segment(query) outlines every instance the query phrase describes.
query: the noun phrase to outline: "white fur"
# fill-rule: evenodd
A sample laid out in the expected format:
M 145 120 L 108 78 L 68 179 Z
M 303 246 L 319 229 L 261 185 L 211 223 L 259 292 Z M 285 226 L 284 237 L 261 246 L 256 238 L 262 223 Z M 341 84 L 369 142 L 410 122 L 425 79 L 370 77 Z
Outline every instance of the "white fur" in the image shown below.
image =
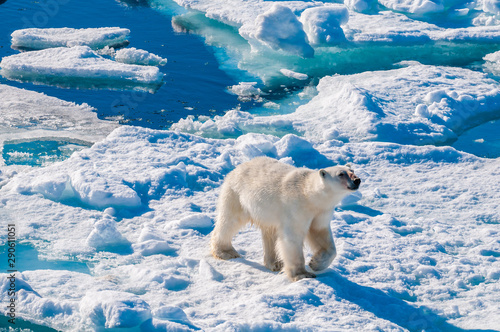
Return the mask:
M 317 171 L 304 168 L 297 168 L 266 157 L 259 157 L 240 165 L 227 176 L 222 186 L 217 209 L 217 218 L 211 241 L 212 253 L 216 258 L 227 259 L 240 257 L 231 244 L 234 235 L 247 223 L 251 222 L 261 228 L 264 248 L 264 265 L 274 271 L 279 271 L 283 267 L 286 274 L 293 280 L 299 280 L 305 277 L 316 277 L 313 273 L 306 271 L 303 249 L 305 239 L 313 251 L 313 257 L 308 265 L 314 270 L 323 270 L 335 259 L 336 251 L 330 228 L 330 222 L 334 208 L 342 198 L 357 188 L 359 180 L 348 166 L 336 166 Z

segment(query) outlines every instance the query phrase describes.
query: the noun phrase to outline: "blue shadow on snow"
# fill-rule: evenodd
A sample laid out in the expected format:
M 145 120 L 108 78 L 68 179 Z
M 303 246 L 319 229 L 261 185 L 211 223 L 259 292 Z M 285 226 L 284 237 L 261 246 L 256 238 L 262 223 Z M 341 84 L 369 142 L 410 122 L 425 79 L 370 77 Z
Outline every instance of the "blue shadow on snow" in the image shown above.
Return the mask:
M 372 313 L 379 318 L 387 320 L 410 331 L 424 331 L 428 332 L 433 331 L 459 332 L 466 331 L 498 332 L 500 330 L 482 330 L 478 329 L 472 330 L 465 330 L 447 323 L 446 319 L 432 312 L 430 309 L 423 306 L 415 307 L 400 299 L 392 297 L 380 290 L 375 288 L 360 285 L 350 281 L 344 277 L 333 271 L 319 275 L 317 280 L 332 288 L 338 296 L 359 306 L 363 309 Z

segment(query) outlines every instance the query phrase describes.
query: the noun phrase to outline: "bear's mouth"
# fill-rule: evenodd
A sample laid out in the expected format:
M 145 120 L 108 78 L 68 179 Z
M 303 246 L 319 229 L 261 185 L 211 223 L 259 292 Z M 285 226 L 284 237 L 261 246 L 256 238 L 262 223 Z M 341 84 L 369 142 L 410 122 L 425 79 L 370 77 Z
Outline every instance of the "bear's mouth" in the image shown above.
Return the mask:
M 347 189 L 353 191 L 357 190 L 358 189 L 361 182 L 361 180 L 359 178 L 355 177 L 355 178 L 348 182 L 346 186 Z

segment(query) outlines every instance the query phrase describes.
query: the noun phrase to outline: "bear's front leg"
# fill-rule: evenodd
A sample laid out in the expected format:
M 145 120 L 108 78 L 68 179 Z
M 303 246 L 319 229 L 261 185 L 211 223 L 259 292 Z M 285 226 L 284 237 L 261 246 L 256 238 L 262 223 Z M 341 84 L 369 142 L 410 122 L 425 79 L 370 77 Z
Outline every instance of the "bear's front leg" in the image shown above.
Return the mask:
M 318 229 L 314 228 L 314 222 L 311 227 L 307 236 L 307 241 L 313 252 L 313 256 L 309 263 L 310 268 L 315 271 L 320 271 L 325 269 L 329 266 L 336 256 L 336 250 L 334 242 L 329 225 L 326 227 Z
M 309 272 L 305 269 L 305 261 L 303 251 L 304 236 L 302 236 L 295 231 L 285 228 L 279 239 L 279 246 L 280 256 L 283 258 L 284 270 L 288 277 L 293 281 L 297 281 L 306 278 L 314 278 L 317 276 L 313 273 Z

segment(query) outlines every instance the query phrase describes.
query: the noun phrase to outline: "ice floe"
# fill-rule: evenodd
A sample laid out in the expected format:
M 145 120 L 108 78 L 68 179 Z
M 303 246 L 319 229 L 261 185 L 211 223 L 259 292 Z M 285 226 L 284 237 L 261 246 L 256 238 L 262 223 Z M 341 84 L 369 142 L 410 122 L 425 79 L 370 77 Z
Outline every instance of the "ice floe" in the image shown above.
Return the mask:
M 2 153 L 0 157 L 0 166 L 11 165 L 44 165 L 70 156 L 73 151 L 88 146 L 105 137 L 118 126 L 116 122 L 99 120 L 93 108 L 85 104 L 81 105 L 65 101 L 36 92 L 0 84 L 0 149 Z M 7 170 L 5 168 L 0 174 L 6 174 Z
M 114 60 L 120 62 L 130 64 L 144 65 L 151 66 L 158 66 L 158 65 L 162 66 L 167 63 L 167 59 L 158 56 L 149 52 L 131 47 L 132 48 L 124 48 L 116 51 Z
M 235 85 L 229 87 L 229 91 L 234 94 L 237 95 L 240 100 L 245 101 L 259 98 L 261 94 L 263 94 L 259 87 L 254 86 L 258 84 L 257 82 L 240 82 L 239 84 Z
M 468 155 L 449 147 L 419 147 L 377 142 L 353 143 L 326 142 L 314 145 L 293 134 L 280 138 L 261 134 L 246 134 L 235 139 L 219 140 L 171 132 L 121 126 L 104 140 L 60 163 L 15 176 L 1 190 L 2 212 L 17 226 L 18 236 L 35 245 L 43 257 L 60 260 L 70 255 L 79 261 L 92 261 L 91 275 L 66 271 L 37 270 L 18 273 L 18 308 L 23 318 L 67 331 L 117 327 L 169 330 L 176 328 L 205 330 L 269 328 L 278 329 L 367 329 L 397 330 L 473 328 L 494 329 L 497 322 L 488 318 L 495 317 L 500 269 L 496 258 L 500 251 L 496 238 L 498 234 L 497 184 L 484 178 L 499 178 L 497 162 Z M 261 266 L 262 252 L 259 232 L 249 227 L 235 237 L 235 246 L 245 258 L 232 261 L 220 261 L 210 258 L 206 231 L 214 217 L 218 190 L 224 176 L 238 164 L 262 154 L 290 163 L 318 168 L 337 163 L 350 162 L 363 180 L 361 194 L 338 208 L 331 224 L 339 255 L 330 268 L 315 279 L 290 284 L 284 275 L 269 272 Z M 102 191 L 101 181 L 107 183 L 108 197 L 121 194 L 124 184 L 140 198 L 145 209 L 137 211 L 134 205 L 103 210 L 99 201 L 79 202 L 81 191 L 69 201 L 61 200 L 54 190 L 49 197 L 48 189 L 60 187 L 60 180 L 69 178 L 71 187 L 84 183 L 92 190 Z M 114 243 L 103 241 L 99 250 L 86 244 L 97 227 L 106 228 L 107 238 L 125 238 L 132 246 L 117 250 Z M 38 191 L 35 179 L 45 182 L 45 192 Z M 7 297 L 6 287 L 2 286 L 0 295 L 4 301 Z M 89 174 L 86 179 L 72 178 L 77 173 Z
M 129 29 L 113 27 L 107 28 L 88 28 L 84 29 L 64 28 L 48 28 L 44 29 L 36 28 L 23 29 L 14 31 L 11 35 L 12 39 L 12 47 L 26 49 L 40 49 L 60 47 L 87 46 L 93 49 L 99 49 L 108 46 L 113 46 L 122 45 L 128 42 L 128 38 L 130 33 Z
M 120 63 L 104 58 L 87 46 L 76 46 L 72 47 L 60 47 L 22 53 L 4 57 L 0 63 L 0 74 L 9 79 L 68 87 L 131 89 L 145 90 L 152 92 L 162 84 L 164 74 L 155 66 L 145 66 Z
M 208 44 L 215 46 L 216 54 L 224 64 L 224 70 L 230 72 L 244 70 L 273 89 L 283 84 L 290 84 L 290 80 L 279 73 L 283 67 L 316 78 L 337 73 L 344 74 L 381 69 L 387 69 L 395 63 L 406 60 L 415 60 L 423 63 L 445 65 L 451 63 L 462 66 L 480 59 L 490 50 L 500 45 L 500 26 L 493 23 L 472 25 L 463 20 L 450 27 L 444 22 L 449 18 L 433 19 L 432 13 L 423 21 L 399 12 L 369 9 L 375 6 L 373 2 L 359 2 L 360 12 L 345 9 L 358 5 L 349 2 L 344 5 L 309 1 L 252 1 L 230 0 L 225 1 L 201 0 L 176 0 L 178 4 L 191 11 L 173 18 L 173 25 L 180 31 L 189 31 L 202 35 Z M 287 19 L 273 21 L 271 17 L 279 11 L 286 14 Z M 476 10 L 471 10 L 471 14 L 464 15 L 470 20 L 480 20 Z M 481 11 L 487 19 L 496 17 Z M 155 0 L 160 3 L 165 0 Z M 303 38 L 304 32 L 308 38 Z
M 211 137 L 219 137 L 229 134 L 251 132 L 264 132 L 277 134 L 294 130 L 315 141 L 335 140 L 350 141 L 364 141 L 368 140 L 387 141 L 408 144 L 448 144 L 454 141 L 463 131 L 498 117 L 500 106 L 500 85 L 494 80 L 479 72 L 459 68 L 418 65 L 412 65 L 404 68 L 387 71 L 366 72 L 354 75 L 340 75 L 324 77 L 317 86 L 318 94 L 306 104 L 299 107 L 293 113 L 267 116 L 258 116 L 235 110 L 204 122 L 197 121 L 191 118 L 183 120 L 174 125 L 172 129 L 201 134 Z
M 500 39 L 496 18 L 495 0 L 472 3 L 445 0 L 413 1 L 345 1 L 345 6 L 309 1 L 175 0 L 184 7 L 197 10 L 173 19 L 173 25 L 202 33 L 212 45 L 224 47 L 230 64 L 268 82 L 277 77 L 295 85 L 312 84 L 298 94 L 305 98 L 302 106 L 267 101 L 268 115 L 232 109 L 223 116 L 189 116 L 173 125 L 170 132 L 124 126 L 99 120 L 90 106 L 70 103 L 38 93 L 0 85 L 0 139 L 3 145 L 0 168 L 0 219 L 15 225 L 20 249 L 28 247 L 38 255 L 27 268 L 20 255 L 16 301 L 18 318 L 66 331 L 111 330 L 171 331 L 178 330 L 315 330 L 420 331 L 497 328 L 500 271 L 498 159 L 481 158 L 443 145 L 452 143 L 469 128 L 495 125 L 500 107 L 500 83 L 481 71 L 417 63 L 469 64 L 484 57 L 483 70 L 497 75 L 499 56 L 494 52 Z M 214 224 L 218 192 L 225 176 L 239 164 L 264 155 L 300 167 L 320 168 L 349 162 L 362 180 L 361 191 L 342 200 L 332 217 L 331 226 L 338 254 L 331 266 L 316 278 L 290 283 L 283 274 L 270 272 L 263 267 L 260 231 L 248 226 L 233 241 L 242 258 L 229 261 L 214 260 L 209 253 L 209 234 Z M 135 87 L 159 83 L 163 75 L 145 64 L 160 65 L 163 59 L 137 49 L 112 50 L 108 45 L 100 53 L 142 66 L 130 66 L 101 57 L 88 45 L 29 52 L 2 59 L 2 74 L 41 83 L 89 80 L 89 86 Z M 39 147 L 24 149 L 23 144 L 44 141 L 56 136 L 55 150 L 72 150 L 60 162 L 18 171 Z M 261 83 L 240 79 L 228 90 L 245 100 L 265 101 Z M 445 28 L 434 22 L 452 15 L 468 18 L 464 28 Z M 9 275 L 0 274 L 0 301 L 8 301 Z M 83 265 L 79 272 L 70 270 L 70 263 Z
M 296 72 L 286 69 L 280 69 L 280 71 L 284 76 L 292 78 L 299 80 L 306 80 L 309 78 L 307 74 L 300 73 Z

